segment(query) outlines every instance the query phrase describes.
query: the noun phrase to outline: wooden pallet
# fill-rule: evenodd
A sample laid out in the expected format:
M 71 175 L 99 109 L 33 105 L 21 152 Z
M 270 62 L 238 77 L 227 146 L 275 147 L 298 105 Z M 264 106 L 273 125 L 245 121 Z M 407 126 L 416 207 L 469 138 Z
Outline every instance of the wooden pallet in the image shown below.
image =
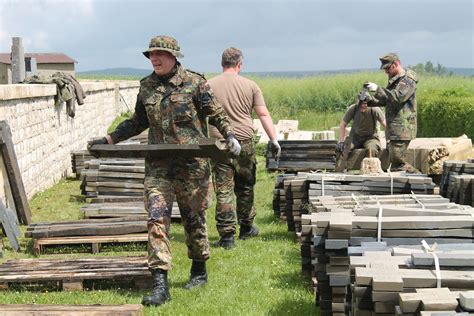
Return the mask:
M 99 253 L 103 244 L 118 243 L 122 244 L 126 243 L 147 242 L 148 240 L 148 234 L 131 234 L 129 235 L 101 236 L 88 236 L 66 237 L 44 238 L 39 238 L 34 240 L 33 249 L 34 255 L 39 256 L 42 252 L 44 247 L 54 245 L 66 245 L 91 244 L 91 252 L 95 254 Z
M 120 286 L 132 286 L 138 288 L 148 288 L 151 284 L 151 275 L 147 265 L 147 259 L 144 257 L 113 257 L 107 258 L 82 259 L 28 259 L 10 260 L 0 265 L 0 290 L 6 290 L 14 288 L 18 286 L 34 290 L 40 287 L 52 287 L 58 290 L 82 290 L 85 288 L 100 288 L 105 283 L 120 284 Z
M 11 305 L 0 305 L 0 315 L 3 316 L 143 316 L 143 306 L 138 304 L 112 305 L 49 305 L 27 304 L 13 304 Z
M 25 237 L 34 238 L 64 237 L 81 236 L 96 236 L 123 235 L 147 232 L 147 225 L 146 216 L 136 216 L 134 217 L 129 217 L 102 219 L 92 219 L 61 222 L 48 222 L 31 224 L 25 233 Z

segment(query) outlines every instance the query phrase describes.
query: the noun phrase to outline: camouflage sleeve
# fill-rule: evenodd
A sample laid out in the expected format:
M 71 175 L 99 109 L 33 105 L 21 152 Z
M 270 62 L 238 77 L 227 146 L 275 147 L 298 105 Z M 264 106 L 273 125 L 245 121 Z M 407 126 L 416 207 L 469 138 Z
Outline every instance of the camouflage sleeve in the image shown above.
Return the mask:
M 398 106 L 400 107 L 404 105 L 416 91 L 416 82 L 406 77 L 400 80 L 395 89 L 390 90 L 379 86 L 376 91 L 375 98 L 379 100 L 379 106 L 384 106 L 388 103 L 394 106 Z
M 198 88 L 197 102 L 198 106 L 198 110 L 203 117 L 207 116 L 210 124 L 216 127 L 221 134 L 226 138 L 229 134 L 233 132 L 229 119 L 223 108 L 217 100 L 212 91 L 209 85 L 206 81 L 202 81 Z
M 114 131 L 109 135 L 112 139 L 114 144 L 139 134 L 149 127 L 149 123 L 145 108 L 143 104 L 139 95 L 136 102 L 135 111 L 132 117 L 120 123 Z

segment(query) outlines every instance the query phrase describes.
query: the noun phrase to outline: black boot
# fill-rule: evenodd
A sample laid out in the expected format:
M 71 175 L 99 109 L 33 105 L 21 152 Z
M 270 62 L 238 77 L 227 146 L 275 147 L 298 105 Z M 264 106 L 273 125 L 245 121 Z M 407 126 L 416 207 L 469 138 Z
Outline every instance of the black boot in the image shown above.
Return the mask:
M 249 226 L 250 225 L 246 225 L 242 224 L 240 226 L 239 239 L 245 239 L 257 236 L 259 234 L 259 230 L 257 226 L 253 224 Z
M 234 236 L 234 234 L 232 233 L 227 235 L 221 236 L 220 240 L 217 241 L 213 243 L 213 246 L 216 247 L 221 247 L 225 249 L 230 249 L 235 247 Z
M 208 277 L 206 269 L 205 261 L 197 261 L 193 260 L 192 263 L 190 279 L 189 280 L 184 286 L 185 289 L 192 289 L 192 288 L 204 285 L 207 283 Z
M 167 277 L 167 271 L 160 269 L 152 271 L 153 281 L 153 289 L 151 294 L 144 297 L 142 301 L 142 305 L 149 305 L 158 306 L 163 304 L 167 301 L 171 300 L 171 297 L 169 291 Z

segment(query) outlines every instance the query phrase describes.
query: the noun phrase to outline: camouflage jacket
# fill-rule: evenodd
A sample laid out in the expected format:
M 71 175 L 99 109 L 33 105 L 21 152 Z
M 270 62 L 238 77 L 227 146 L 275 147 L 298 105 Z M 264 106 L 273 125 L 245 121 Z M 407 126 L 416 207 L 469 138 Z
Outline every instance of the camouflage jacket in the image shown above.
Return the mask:
M 386 106 L 385 114 L 387 126 L 386 137 L 391 140 L 410 140 L 416 138 L 417 126 L 417 114 L 416 91 L 416 84 L 417 82 L 416 73 L 410 69 L 408 69 L 390 79 L 386 88 L 378 87 L 374 97 L 376 102 L 369 102 L 369 106 Z
M 209 120 L 209 124 L 215 125 L 225 138 L 232 131 L 228 118 L 223 109 L 216 100 L 206 81 L 202 75 L 184 69 L 178 62 L 176 73 L 168 80 L 164 82 L 154 73 L 142 79 L 140 83 L 140 88 L 137 98 L 134 115 L 120 124 L 110 135 L 114 143 L 127 139 L 142 132 L 149 127 L 149 144 L 167 143 L 172 144 L 184 144 L 197 143 L 199 139 L 207 137 L 207 131 L 206 116 Z

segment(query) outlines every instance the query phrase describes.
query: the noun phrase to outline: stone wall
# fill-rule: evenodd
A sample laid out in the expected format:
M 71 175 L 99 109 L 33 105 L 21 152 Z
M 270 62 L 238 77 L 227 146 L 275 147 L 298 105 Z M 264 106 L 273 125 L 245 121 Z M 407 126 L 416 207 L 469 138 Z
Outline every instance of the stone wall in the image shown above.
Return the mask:
M 139 86 L 139 81 L 108 81 L 94 82 L 80 81 L 86 95 L 85 103 L 80 106 L 76 105 L 76 112 L 74 118 L 67 116 L 65 102 L 55 106 L 56 85 L 0 85 L 0 120 L 6 120 L 12 131 L 12 138 L 26 191 L 29 199 L 34 194 L 51 186 L 62 178 L 71 174 L 71 160 L 70 155 L 72 151 L 86 149 L 87 139 L 105 135 L 108 127 L 119 114 L 127 111 L 129 107 L 133 111 Z M 5 198 L 4 188 L 0 188 L 0 198 Z

